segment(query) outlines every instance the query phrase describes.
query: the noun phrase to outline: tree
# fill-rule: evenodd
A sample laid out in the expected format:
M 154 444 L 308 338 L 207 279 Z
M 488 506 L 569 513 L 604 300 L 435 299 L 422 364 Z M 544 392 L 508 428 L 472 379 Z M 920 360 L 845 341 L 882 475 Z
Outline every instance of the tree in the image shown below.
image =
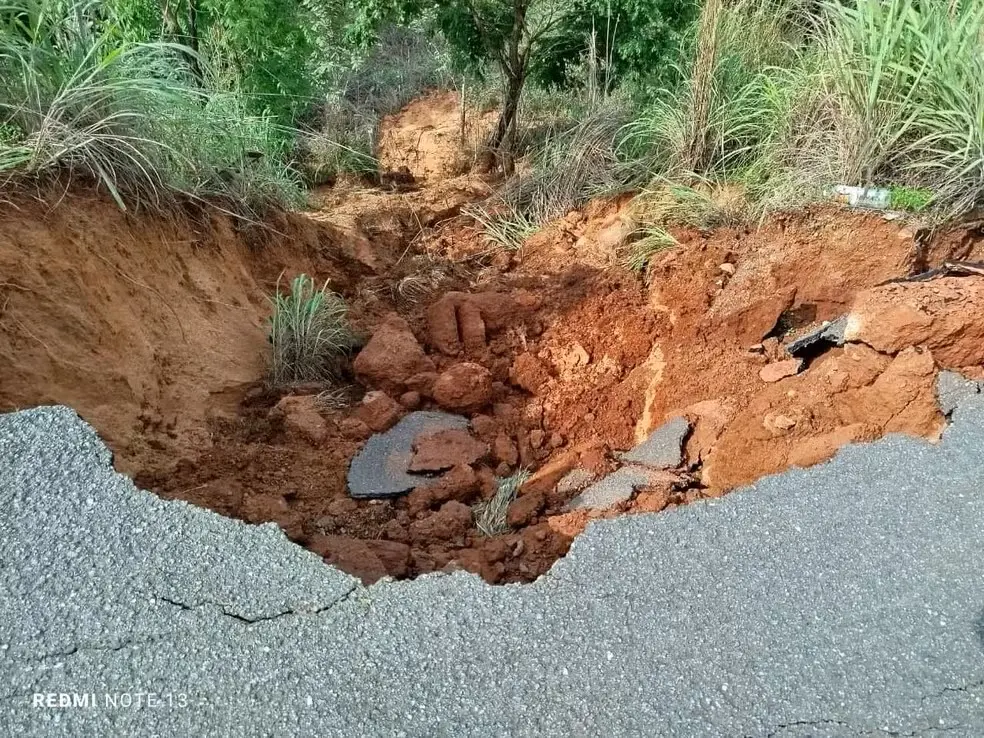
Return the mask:
M 499 118 L 487 144 L 508 169 L 512 168 L 508 153 L 513 149 L 519 103 L 529 72 L 531 61 L 539 56 L 550 42 L 552 32 L 559 27 L 570 6 L 565 0 L 356 0 L 360 19 L 356 24 L 364 35 L 366 27 L 376 27 L 384 21 L 401 20 L 427 15 L 434 18 L 437 26 L 460 57 L 477 66 L 489 62 L 496 64 L 503 78 L 503 103 Z

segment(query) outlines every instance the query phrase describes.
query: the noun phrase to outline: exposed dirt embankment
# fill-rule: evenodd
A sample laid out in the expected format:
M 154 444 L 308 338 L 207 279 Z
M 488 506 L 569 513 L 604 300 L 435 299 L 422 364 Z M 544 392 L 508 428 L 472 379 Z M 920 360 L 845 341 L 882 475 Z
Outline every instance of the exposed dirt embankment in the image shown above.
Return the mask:
M 208 419 L 217 414 L 234 413 L 245 388 L 265 373 L 267 297 L 283 268 L 333 276 L 343 288 L 359 270 L 340 248 L 326 248 L 339 241 L 334 230 L 295 217 L 237 232 L 235 221 L 222 217 L 165 219 L 149 215 L 128 217 L 106 198 L 73 194 L 50 206 L 25 199 L 0 211 L 0 321 L 0 408 L 6 410 L 44 403 L 64 403 L 75 408 L 100 431 L 117 454 L 119 468 L 135 473 L 163 451 L 181 454 L 209 445 Z

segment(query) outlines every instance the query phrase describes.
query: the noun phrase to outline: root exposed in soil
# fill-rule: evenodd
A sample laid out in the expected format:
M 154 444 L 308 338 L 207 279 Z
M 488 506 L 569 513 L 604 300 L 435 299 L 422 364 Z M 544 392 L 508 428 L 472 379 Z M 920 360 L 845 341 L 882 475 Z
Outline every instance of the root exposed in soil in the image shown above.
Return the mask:
M 614 251 L 627 236 L 623 200 L 595 203 L 552 224 L 515 254 L 492 254 L 458 210 L 489 188 L 483 180 L 465 176 L 431 182 L 411 192 L 339 188 L 321 193 L 319 211 L 285 218 L 256 234 L 219 215 L 203 221 L 127 217 L 103 197 L 71 195 L 54 210 L 26 200 L 0 214 L 0 411 L 53 402 L 71 405 L 104 436 L 121 468 L 147 489 L 255 523 L 275 521 L 290 538 L 366 581 L 463 567 L 492 582 L 529 581 L 549 570 L 591 518 L 662 509 L 726 492 L 771 473 L 825 461 L 843 444 L 899 431 L 935 440 L 946 423 L 935 404 L 934 381 L 940 366 L 982 376 L 984 281 L 976 276 L 883 284 L 914 269 L 913 236 L 900 222 L 828 208 L 771 219 L 758 228 L 675 232 L 679 246 L 655 256 L 645 278 L 615 267 Z M 283 269 L 326 279 L 348 300 L 354 325 L 368 343 L 340 387 L 267 387 L 266 299 Z M 480 457 L 437 459 L 435 476 L 407 495 L 385 500 L 353 500 L 346 489 L 347 464 L 369 438 L 414 409 L 449 409 L 467 415 Z M 581 486 L 620 465 L 618 457 L 670 418 L 683 415 L 691 425 L 680 466 L 654 476 L 628 500 L 605 510 L 568 509 Z M 785 343 L 816 325 L 849 312 L 845 346 L 818 351 L 786 372 Z M 533 473 L 506 511 L 506 533 L 482 535 L 472 511 L 494 495 L 501 479 L 525 470 Z M 975 233 L 953 231 L 920 248 L 919 261 L 932 266 L 949 259 L 979 260 L 984 250 Z

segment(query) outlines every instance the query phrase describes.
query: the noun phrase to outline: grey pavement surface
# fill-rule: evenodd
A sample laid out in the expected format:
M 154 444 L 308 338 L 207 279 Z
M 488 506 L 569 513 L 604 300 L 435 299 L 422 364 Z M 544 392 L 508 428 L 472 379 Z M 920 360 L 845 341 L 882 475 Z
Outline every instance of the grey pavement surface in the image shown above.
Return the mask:
M 491 587 L 465 572 L 365 588 L 292 544 L 270 526 L 251 527 L 178 502 L 162 502 L 111 471 L 108 454 L 91 429 L 65 408 L 34 409 L 0 418 L 0 736 L 419 736 L 578 735 L 705 736 L 984 735 L 984 396 L 968 396 L 938 446 L 894 435 L 867 446 L 849 446 L 827 464 L 774 476 L 722 499 L 661 513 L 593 523 L 568 554 L 534 585 Z M 94 693 L 99 706 L 73 709 L 33 707 L 33 694 Z M 156 692 L 154 708 L 105 707 L 105 696 Z
M 650 482 L 651 473 L 646 469 L 641 467 L 625 466 L 618 469 L 592 484 L 577 495 L 568 505 L 568 509 L 605 509 L 629 500 L 636 490 Z
M 656 469 L 667 469 L 679 466 L 683 460 L 683 443 L 690 430 L 690 423 L 685 417 L 676 417 L 666 422 L 654 430 L 645 441 L 628 451 L 622 454 L 620 458 L 624 462 L 644 465 Z

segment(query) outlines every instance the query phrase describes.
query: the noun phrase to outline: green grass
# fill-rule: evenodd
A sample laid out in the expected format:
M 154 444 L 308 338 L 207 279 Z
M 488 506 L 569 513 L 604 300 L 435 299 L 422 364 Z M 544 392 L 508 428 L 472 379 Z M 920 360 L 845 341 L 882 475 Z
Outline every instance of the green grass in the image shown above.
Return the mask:
M 797 0 L 739 0 L 733 3 L 706 2 L 701 23 L 695 28 L 691 60 L 680 67 L 681 84 L 662 92 L 627 129 L 620 154 L 641 163 L 656 180 L 692 187 L 705 181 L 740 184 L 757 211 L 792 208 L 826 196 L 833 184 L 896 187 L 900 206 L 925 210 L 940 218 L 952 217 L 980 205 L 984 197 L 984 59 L 979 42 L 984 36 L 984 4 L 925 0 L 860 0 L 854 3 L 827 2 L 817 6 Z M 655 215 L 650 226 L 668 223 Z
M 304 201 L 299 178 L 289 165 L 292 133 L 278 126 L 270 116 L 250 114 L 243 95 L 196 84 L 185 66 L 188 50 L 173 44 L 123 41 L 112 27 L 101 28 L 93 19 L 98 17 L 98 3 L 19 0 L 0 15 L 0 131 L 0 178 L 10 185 L 22 180 L 68 177 L 70 181 L 93 181 L 111 195 L 121 207 L 165 207 L 178 198 L 219 199 L 230 209 L 251 216 L 270 206 L 296 205 Z
M 924 211 L 929 205 L 933 198 L 933 191 L 923 188 L 897 187 L 890 188 L 890 207 L 897 210 L 901 210 L 918 213 Z
M 278 279 L 277 292 L 271 300 L 272 308 L 269 337 L 272 348 L 271 375 L 274 386 L 283 386 L 301 382 L 330 382 L 338 378 L 340 360 L 354 346 L 354 337 L 346 321 L 347 307 L 342 298 L 328 289 L 327 282 L 319 288 L 308 275 L 301 274 L 291 282 L 289 291 L 282 293 Z
M 625 246 L 625 253 L 622 259 L 623 266 L 640 274 L 645 272 L 653 256 L 661 251 L 674 247 L 678 243 L 674 237 L 659 226 L 650 225 L 643 228 L 641 237 Z

